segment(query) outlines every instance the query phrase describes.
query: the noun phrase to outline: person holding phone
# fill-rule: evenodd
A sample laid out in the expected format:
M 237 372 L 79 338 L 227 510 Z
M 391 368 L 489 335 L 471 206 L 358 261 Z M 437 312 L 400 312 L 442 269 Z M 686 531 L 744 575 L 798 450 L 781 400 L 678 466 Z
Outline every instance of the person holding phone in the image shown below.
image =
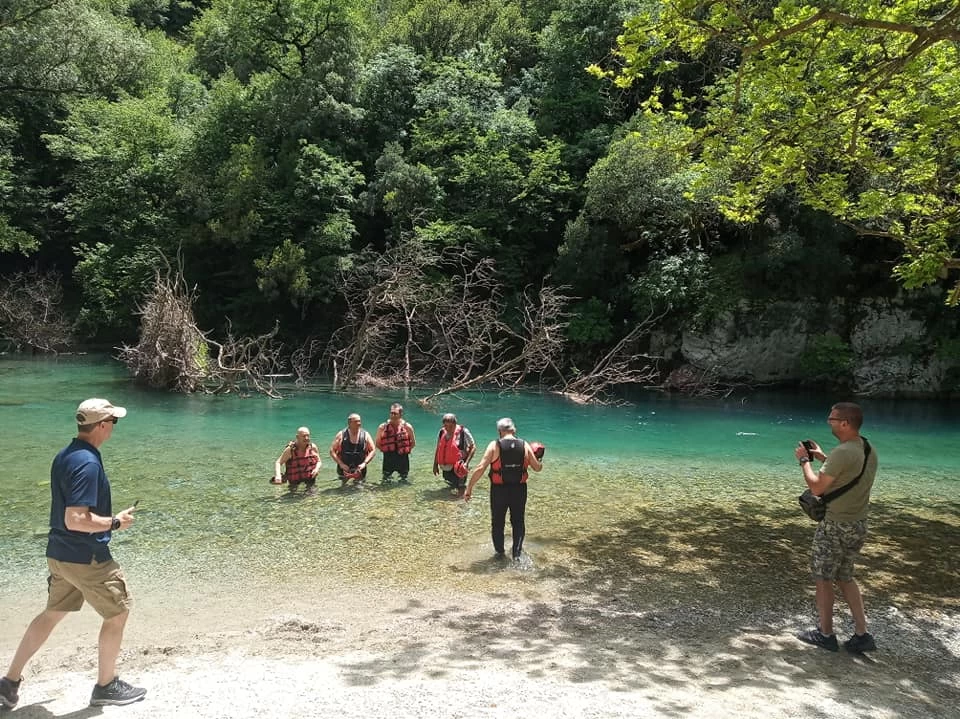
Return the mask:
M 848 651 L 860 653 L 876 649 L 875 639 L 868 631 L 863 599 L 854 575 L 854 566 L 867 537 L 867 518 L 871 491 L 878 465 L 876 452 L 859 433 L 864 418 L 861 407 L 851 401 L 834 404 L 827 418 L 831 431 L 840 443 L 828 455 L 813 440 L 804 440 L 795 447 L 795 454 L 808 487 L 817 496 L 853 485 L 827 504 L 825 518 L 819 522 L 814 536 L 811 569 L 816 587 L 815 595 L 819 621 L 817 627 L 798 633 L 797 639 L 831 651 L 836 651 L 840 648 L 833 629 L 834 583 L 838 587 L 849 606 L 854 622 L 855 633 L 843 644 Z M 818 473 L 811 467 L 814 460 L 823 462 Z
M 117 677 L 116 664 L 132 600 L 123 571 L 111 555 L 109 545 L 113 532 L 129 529 L 134 521 L 134 506 L 113 514 L 111 487 L 104 469 L 99 449 L 112 435 L 117 423 L 128 411 L 104 399 L 92 398 L 80 404 L 76 411 L 77 437 L 57 454 L 52 463 L 50 527 L 46 553 L 49 573 L 47 607 L 28 625 L 5 676 L 0 679 L 0 705 L 13 709 L 18 702 L 23 669 L 48 638 L 53 630 L 68 613 L 79 611 L 86 601 L 103 618 L 98 647 L 98 678 L 91 695 L 90 706 L 125 705 L 143 699 L 147 689 L 132 686 Z

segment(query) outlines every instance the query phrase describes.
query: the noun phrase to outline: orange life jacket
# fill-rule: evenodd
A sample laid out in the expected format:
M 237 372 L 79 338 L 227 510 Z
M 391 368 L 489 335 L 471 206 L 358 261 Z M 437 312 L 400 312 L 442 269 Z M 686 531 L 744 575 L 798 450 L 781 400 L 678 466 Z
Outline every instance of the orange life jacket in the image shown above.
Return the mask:
M 464 450 L 465 438 L 462 430 L 462 426 L 457 424 L 452 436 L 447 436 L 445 431 L 441 429 L 438 436 L 438 441 L 435 456 L 435 460 L 438 465 L 454 465 L 462 459 Z
M 499 456 L 491 463 L 489 475 L 492 484 L 517 484 L 526 483 L 528 478 L 526 453 L 524 440 L 514 437 L 505 437 L 496 441 L 499 447 Z
M 401 455 L 409 454 L 411 451 L 411 438 L 407 428 L 407 423 L 403 420 L 399 426 L 395 426 L 389 422 L 385 424 L 378 447 L 383 452 L 395 452 Z
M 320 459 L 318 452 L 315 450 L 312 443 L 307 446 L 306 450 L 303 454 L 299 454 L 295 443 L 291 443 L 291 453 L 285 465 L 285 471 L 286 481 L 294 483 L 310 479 Z

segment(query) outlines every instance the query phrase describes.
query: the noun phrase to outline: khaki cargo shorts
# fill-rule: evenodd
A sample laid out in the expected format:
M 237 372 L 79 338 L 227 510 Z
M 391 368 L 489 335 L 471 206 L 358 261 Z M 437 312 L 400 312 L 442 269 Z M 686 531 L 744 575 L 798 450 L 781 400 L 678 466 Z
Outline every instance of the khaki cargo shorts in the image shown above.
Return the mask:
M 814 536 L 811 569 L 814 579 L 833 581 L 849 581 L 853 579 L 855 562 L 867 536 L 867 519 L 851 523 L 826 520 L 820 522 Z
M 102 562 L 93 561 L 89 564 L 65 562 L 48 558 L 49 575 L 48 580 L 48 596 L 47 609 L 66 612 L 79 611 L 86 600 L 103 619 L 109 619 L 130 610 L 132 606 L 132 596 L 128 590 L 124 574 L 119 564 L 113 560 Z

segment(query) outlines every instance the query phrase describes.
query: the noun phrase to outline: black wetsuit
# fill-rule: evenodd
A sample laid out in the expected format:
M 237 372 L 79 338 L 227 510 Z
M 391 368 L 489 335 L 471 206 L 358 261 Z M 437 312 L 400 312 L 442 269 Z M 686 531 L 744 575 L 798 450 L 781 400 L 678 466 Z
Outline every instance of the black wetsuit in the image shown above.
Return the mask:
M 498 440 L 500 456 L 491 467 L 490 505 L 491 509 L 491 535 L 495 550 L 499 555 L 504 553 L 506 513 L 509 509 L 512 534 L 512 555 L 514 559 L 520 556 L 525 533 L 525 508 L 527 497 L 526 471 L 524 466 L 525 452 L 525 441 L 515 437 L 507 437 Z

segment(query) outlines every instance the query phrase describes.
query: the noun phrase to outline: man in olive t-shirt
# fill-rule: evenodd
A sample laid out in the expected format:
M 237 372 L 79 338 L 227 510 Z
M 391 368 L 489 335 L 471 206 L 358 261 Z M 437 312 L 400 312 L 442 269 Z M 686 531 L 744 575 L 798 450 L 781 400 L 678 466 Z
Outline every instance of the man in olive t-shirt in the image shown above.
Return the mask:
M 811 568 L 816 584 L 816 599 L 819 621 L 818 627 L 796 635 L 802 641 L 833 651 L 838 651 L 838 643 L 833 630 L 834 581 L 847 601 L 854 620 L 855 632 L 843 645 L 850 651 L 860 652 L 876 649 L 874 638 L 867 631 L 865 610 L 861 593 L 854 576 L 854 565 L 866 538 L 870 494 L 878 466 L 877 455 L 872 446 L 866 452 L 867 442 L 859 433 L 863 418 L 862 409 L 855 403 L 843 402 L 833 406 L 827 419 L 833 434 L 841 443 L 827 456 L 814 441 L 809 450 L 800 443 L 795 450 L 806 484 L 815 495 L 822 496 L 857 481 L 849 490 L 828 502 L 824 519 L 819 522 L 814 536 Z M 811 468 L 813 458 L 823 462 L 818 474 Z

